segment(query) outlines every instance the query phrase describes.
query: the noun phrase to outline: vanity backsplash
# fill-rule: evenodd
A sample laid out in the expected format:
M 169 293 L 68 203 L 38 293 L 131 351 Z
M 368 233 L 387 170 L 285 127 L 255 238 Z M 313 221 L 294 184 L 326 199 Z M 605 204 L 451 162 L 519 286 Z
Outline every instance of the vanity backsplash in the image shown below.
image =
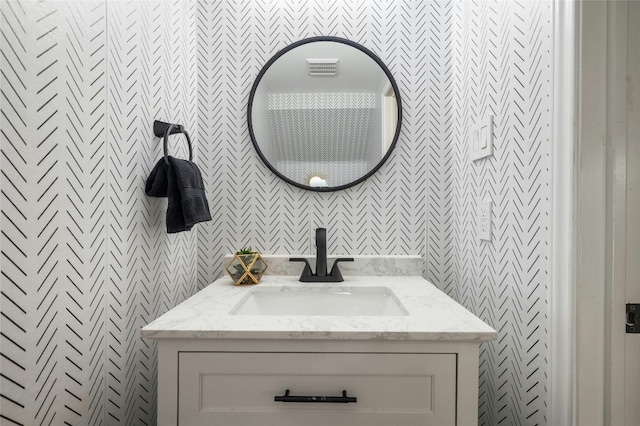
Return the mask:
M 344 277 L 353 276 L 422 276 L 422 272 L 424 268 L 424 257 L 417 255 L 364 255 L 362 256 L 352 256 L 355 262 L 346 262 L 340 264 L 340 268 Z M 266 275 L 292 276 L 300 275 L 303 267 L 301 263 L 289 262 L 289 258 L 304 258 L 308 259 L 312 266 L 315 267 L 315 255 L 276 255 L 260 254 L 268 266 Z M 224 257 L 224 264 L 228 264 L 232 257 L 230 254 Z M 333 259 L 341 256 L 328 256 L 329 264 L 333 263 Z

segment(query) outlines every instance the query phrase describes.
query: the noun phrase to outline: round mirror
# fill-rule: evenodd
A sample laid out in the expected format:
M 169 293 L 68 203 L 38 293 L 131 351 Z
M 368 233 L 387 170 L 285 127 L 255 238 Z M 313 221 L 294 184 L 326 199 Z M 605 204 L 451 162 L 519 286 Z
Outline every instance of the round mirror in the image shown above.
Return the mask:
M 262 161 L 279 177 L 295 186 L 316 191 L 335 191 L 358 184 L 373 174 L 388 158 L 396 143 L 401 127 L 401 103 L 397 86 L 387 67 L 377 56 L 363 46 L 348 40 L 334 37 L 315 37 L 296 42 L 280 51 L 262 68 L 251 90 L 248 109 L 248 123 L 251 139 Z

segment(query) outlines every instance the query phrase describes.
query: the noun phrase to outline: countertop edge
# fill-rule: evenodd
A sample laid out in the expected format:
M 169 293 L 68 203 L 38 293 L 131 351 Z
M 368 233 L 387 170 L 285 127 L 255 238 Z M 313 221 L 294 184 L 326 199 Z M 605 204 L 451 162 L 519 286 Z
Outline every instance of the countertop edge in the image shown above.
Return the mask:
M 381 331 L 376 332 L 368 331 L 349 331 L 345 332 L 333 331 L 329 332 L 319 331 L 207 331 L 200 330 L 155 331 L 142 329 L 140 335 L 144 338 L 158 340 L 186 339 L 201 340 L 217 340 L 221 339 L 238 340 L 300 340 L 365 341 L 397 341 L 430 342 L 483 343 L 497 339 L 497 332 L 452 332 L 430 333 L 403 332 Z

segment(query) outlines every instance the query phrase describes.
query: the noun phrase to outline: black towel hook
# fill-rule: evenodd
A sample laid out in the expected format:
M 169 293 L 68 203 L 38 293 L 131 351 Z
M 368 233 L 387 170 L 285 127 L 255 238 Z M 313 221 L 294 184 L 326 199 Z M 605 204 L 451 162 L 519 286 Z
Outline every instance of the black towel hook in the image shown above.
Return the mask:
M 170 135 L 175 134 L 181 133 L 185 135 L 188 144 L 189 150 L 189 161 L 193 161 L 193 153 L 192 144 L 188 133 L 182 125 L 170 123 L 166 123 L 155 119 L 153 127 L 154 133 L 157 137 L 163 137 L 163 143 L 164 157 L 165 163 L 169 164 L 168 155 L 168 139 Z

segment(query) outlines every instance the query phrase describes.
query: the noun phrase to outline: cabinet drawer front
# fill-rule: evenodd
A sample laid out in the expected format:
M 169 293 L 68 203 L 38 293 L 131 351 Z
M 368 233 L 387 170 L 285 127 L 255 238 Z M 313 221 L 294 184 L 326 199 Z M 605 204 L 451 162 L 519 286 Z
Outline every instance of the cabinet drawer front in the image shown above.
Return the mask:
M 380 354 L 358 353 L 247 353 L 212 352 L 181 352 L 179 356 L 179 425 L 240 425 L 244 426 L 285 425 L 383 425 L 387 426 L 418 425 L 455 425 L 456 354 Z M 291 403 L 274 401 L 274 397 L 283 395 L 288 388 L 292 395 L 327 396 L 341 396 L 344 389 L 350 396 L 357 397 L 357 403 Z

